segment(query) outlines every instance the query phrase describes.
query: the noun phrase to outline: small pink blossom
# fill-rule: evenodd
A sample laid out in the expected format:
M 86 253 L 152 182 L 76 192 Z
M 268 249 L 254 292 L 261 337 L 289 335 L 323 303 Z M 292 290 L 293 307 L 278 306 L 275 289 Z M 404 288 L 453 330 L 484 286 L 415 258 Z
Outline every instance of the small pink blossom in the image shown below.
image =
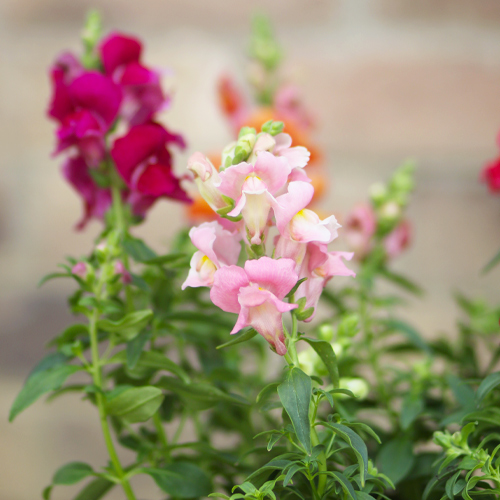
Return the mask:
M 314 308 L 314 313 L 304 321 L 308 322 L 312 320 L 315 314 L 319 300 L 324 288 L 331 278 L 335 276 L 355 276 L 354 272 L 346 267 L 342 259 L 351 260 L 354 254 L 347 252 L 328 252 L 327 245 L 323 243 L 318 243 L 312 242 L 307 244 L 307 250 L 300 276 L 300 278 L 307 278 L 307 280 L 300 285 L 295 295 L 296 300 L 305 296 L 306 300 L 305 309 L 312 307 Z
M 292 85 L 284 85 L 276 92 L 274 106 L 278 115 L 282 117 L 285 121 L 289 120 L 296 124 L 303 129 L 307 130 L 311 128 L 313 124 L 313 120 L 303 104 L 298 88 Z
M 191 267 L 187 278 L 182 286 L 182 290 L 188 287 L 212 286 L 216 270 L 224 266 L 236 265 L 241 249 L 239 235 L 226 230 L 216 221 L 202 223 L 200 226 L 191 228 L 189 235 L 193 244 L 198 250 L 193 256 L 191 260 Z
M 398 224 L 398 226 L 388 235 L 387 235 L 383 242 L 386 253 L 389 258 L 394 258 L 400 255 L 409 245 L 411 241 L 411 226 L 408 220 L 404 220 Z
M 72 274 L 73 274 L 80 277 L 80 278 L 84 279 L 87 277 L 88 267 L 86 263 L 81 261 L 79 262 L 78 262 L 73 266 L 71 270 Z
M 287 352 L 282 322 L 282 314 L 296 308 L 297 304 L 290 304 L 283 301 L 285 296 L 297 282 L 298 277 L 294 270 L 295 264 L 291 259 L 284 259 L 274 260 L 268 257 L 261 257 L 260 259 L 247 261 L 243 269 L 237 266 L 222 267 L 215 273 L 213 286 L 210 293 L 213 303 L 225 311 L 239 314 L 231 335 L 247 326 L 251 326 L 268 341 L 278 354 L 283 356 Z
M 200 194 L 203 198 L 215 212 L 220 209 L 226 206 L 226 202 L 223 199 L 219 188 L 221 181 L 218 171 L 206 156 L 199 152 L 197 152 L 189 157 L 187 167 L 192 173 Z
M 355 253 L 357 259 L 363 259 L 370 251 L 372 244 L 372 238 L 375 232 L 377 223 L 374 211 L 369 205 L 358 205 L 347 217 L 344 226 L 344 236 L 349 246 Z
M 277 156 L 286 158 L 289 164 L 292 169 L 301 169 L 305 167 L 309 161 L 310 157 L 310 152 L 304 146 L 297 146 L 291 147 L 292 139 L 290 135 L 285 133 L 280 133 L 274 137 L 276 145 L 273 150 L 273 154 Z
M 245 222 L 246 227 L 249 233 L 249 239 L 252 244 L 261 244 L 262 236 L 267 225 L 270 209 L 276 202 L 273 195 L 286 184 L 291 169 L 285 159 L 277 157 L 266 151 L 261 151 L 257 158 L 255 165 L 245 162 L 229 167 L 220 173 L 221 183 L 219 189 L 221 193 L 235 200 L 235 208 L 227 215 L 235 217 L 241 214 Z
M 116 260 L 114 266 L 114 270 L 116 275 L 121 275 L 121 279 L 122 283 L 126 284 L 130 284 L 132 282 L 132 278 L 130 273 L 126 268 L 122 261 L 120 260 Z

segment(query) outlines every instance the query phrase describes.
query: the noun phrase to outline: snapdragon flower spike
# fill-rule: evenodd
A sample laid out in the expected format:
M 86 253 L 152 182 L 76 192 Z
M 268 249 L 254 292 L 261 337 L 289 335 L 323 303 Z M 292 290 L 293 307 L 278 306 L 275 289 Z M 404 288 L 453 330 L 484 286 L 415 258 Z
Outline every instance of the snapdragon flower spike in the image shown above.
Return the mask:
M 261 151 L 253 165 L 245 162 L 229 167 L 219 174 L 221 179 L 219 191 L 226 196 L 234 200 L 235 206 L 227 215 L 234 217 L 242 215 L 248 234 L 250 243 L 254 245 L 262 244 L 262 236 L 267 225 L 271 207 L 277 203 L 273 195 L 281 189 L 286 183 L 291 169 L 285 158 L 277 157 L 266 151 Z
M 114 143 L 111 151 L 111 155 L 116 165 L 118 171 L 130 190 L 138 197 L 145 197 L 142 203 L 149 204 L 158 198 L 164 196 L 182 201 L 190 201 L 180 184 L 180 180 L 172 173 L 172 158 L 167 146 L 173 144 L 184 149 L 185 145 L 183 138 L 179 135 L 171 133 L 162 126 L 156 123 L 149 123 L 132 127 L 125 136 L 117 139 Z
M 309 322 L 314 318 L 319 300 L 324 288 L 332 277 L 337 276 L 356 276 L 355 272 L 351 270 L 344 264 L 343 259 L 347 260 L 351 260 L 354 254 L 349 252 L 328 252 L 326 243 L 311 242 L 307 244 L 307 249 L 303 265 L 301 269 L 300 278 L 308 278 L 304 282 L 300 284 L 295 294 L 295 300 L 306 297 L 306 302 L 303 309 L 314 308 L 313 314 L 303 321 Z
M 170 98 L 165 96 L 161 87 L 160 73 L 145 66 L 140 61 L 142 46 L 141 42 L 135 38 L 119 33 L 111 33 L 100 43 L 99 50 L 106 75 L 113 79 L 123 89 L 124 101 L 120 113 L 132 126 L 148 122 L 155 113 L 166 108 L 170 102 Z
M 222 267 L 236 264 L 241 250 L 240 239 L 238 235 L 225 229 L 216 221 L 202 223 L 200 226 L 191 228 L 189 235 L 193 244 L 198 250 L 193 256 L 190 263 L 191 267 L 187 278 L 182 286 L 183 291 L 186 287 L 210 286 L 213 284 L 215 272 Z
M 221 182 L 219 174 L 217 170 L 208 158 L 198 151 L 189 157 L 187 167 L 192 173 L 200 194 L 203 198 L 215 212 L 225 207 L 226 203 L 223 199 L 219 189 Z
M 234 265 L 220 268 L 214 275 L 214 281 L 210 294 L 212 302 L 224 311 L 238 314 L 238 319 L 231 333 L 236 333 L 247 325 L 253 327 L 258 333 L 264 337 L 279 355 L 283 356 L 287 353 L 282 322 L 282 314 L 296 308 L 298 304 L 292 304 L 282 301 L 297 282 L 298 277 L 294 270 L 295 264 L 291 259 L 283 259 L 275 260 L 268 257 L 261 257 L 260 259 L 247 261 L 243 268 Z

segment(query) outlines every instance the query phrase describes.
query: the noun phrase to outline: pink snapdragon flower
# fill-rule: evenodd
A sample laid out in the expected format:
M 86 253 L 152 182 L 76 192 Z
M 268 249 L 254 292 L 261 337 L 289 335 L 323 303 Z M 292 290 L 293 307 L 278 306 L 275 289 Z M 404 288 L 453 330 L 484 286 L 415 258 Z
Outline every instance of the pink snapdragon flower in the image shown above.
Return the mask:
M 193 175 L 195 184 L 197 185 L 199 192 L 202 197 L 215 212 L 220 209 L 226 206 L 226 202 L 223 199 L 219 189 L 221 181 L 218 171 L 207 157 L 199 152 L 197 152 L 189 157 L 187 167 Z
M 268 222 L 271 207 L 277 202 L 273 195 L 286 184 L 291 168 L 285 158 L 277 157 L 266 151 L 262 151 L 258 154 L 255 164 L 243 162 L 237 165 L 231 166 L 219 174 L 221 181 L 219 191 L 235 201 L 235 208 L 227 214 L 232 217 L 242 216 L 249 234 L 250 244 L 261 244 L 263 234 Z
M 65 178 L 82 197 L 84 204 L 84 213 L 82 218 L 75 227 L 82 230 L 91 218 L 103 219 L 106 212 L 111 207 L 111 194 L 109 189 L 100 188 L 96 185 L 89 172 L 89 168 L 82 156 L 69 157 L 65 162 L 62 168 L 63 174 Z
M 349 246 L 354 252 L 357 259 L 362 259 L 370 252 L 372 245 L 372 238 L 375 232 L 377 223 L 374 211 L 370 205 L 358 205 L 347 217 L 344 226 L 344 236 Z
M 314 187 L 306 182 L 296 181 L 289 184 L 287 193 L 277 197 L 275 211 L 276 223 L 280 235 L 276 243 L 276 257 L 292 258 L 295 262 L 299 273 L 306 251 L 307 243 L 315 242 L 328 244 L 338 236 L 337 230 L 340 226 L 333 215 L 321 221 L 316 213 L 306 208 L 311 201 L 314 194 Z
M 172 158 L 167 146 L 171 144 L 184 148 L 185 144 L 181 135 L 171 133 L 162 126 L 156 123 L 149 123 L 132 127 L 126 135 L 116 140 L 113 145 L 111 155 L 118 171 L 132 193 L 136 193 L 136 204 L 150 204 L 158 198 L 163 196 L 183 201 L 190 201 L 180 184 L 180 180 L 172 173 Z
M 279 355 L 285 355 L 287 351 L 282 322 L 282 314 L 296 308 L 297 304 L 289 304 L 282 300 L 297 282 L 298 277 L 294 270 L 295 264 L 291 259 L 283 259 L 275 260 L 268 257 L 261 257 L 260 259 L 247 261 L 243 269 L 237 266 L 222 267 L 215 273 L 213 286 L 210 293 L 211 301 L 224 311 L 238 314 L 238 319 L 231 333 L 235 333 L 247 326 L 251 326 L 266 339 Z
M 278 89 L 275 96 L 274 107 L 278 115 L 282 117 L 286 121 L 290 121 L 296 124 L 305 130 L 309 130 L 313 125 L 313 120 L 310 114 L 305 107 L 301 98 L 299 90 L 295 85 L 285 85 Z
M 210 286 L 213 284 L 215 272 L 222 267 L 236 264 L 241 250 L 240 239 L 237 233 L 233 233 L 223 228 L 217 221 L 206 222 L 197 227 L 191 228 L 189 235 L 193 244 L 198 250 L 193 255 L 190 263 L 191 267 L 187 278 L 182 286 L 183 291 L 186 287 Z
M 142 45 L 138 39 L 119 33 L 110 33 L 100 44 L 99 49 L 105 73 L 123 89 L 124 101 L 120 111 L 121 116 L 127 120 L 132 126 L 145 123 L 151 120 L 154 113 L 166 108 L 170 101 L 170 97 L 164 95 L 161 85 L 160 73 L 145 66 L 140 61 Z
M 394 258 L 398 256 L 410 245 L 411 239 L 411 226 L 408 220 L 402 220 L 396 227 L 393 231 L 386 236 L 383 243 L 386 253 L 389 258 Z
M 130 273 L 126 268 L 124 264 L 121 260 L 117 260 L 114 264 L 114 270 L 115 274 L 120 275 L 121 275 L 121 280 L 123 284 L 128 284 L 132 283 L 132 277 Z
M 295 300 L 306 297 L 306 303 L 303 309 L 314 308 L 313 314 L 304 321 L 309 322 L 314 318 L 319 300 L 324 288 L 333 276 L 356 276 L 355 272 L 346 267 L 342 259 L 351 260 L 354 254 L 349 252 L 328 252 L 327 244 L 321 243 L 311 242 L 307 244 L 307 249 L 303 264 L 301 269 L 300 278 L 308 278 L 298 288 L 295 294 Z

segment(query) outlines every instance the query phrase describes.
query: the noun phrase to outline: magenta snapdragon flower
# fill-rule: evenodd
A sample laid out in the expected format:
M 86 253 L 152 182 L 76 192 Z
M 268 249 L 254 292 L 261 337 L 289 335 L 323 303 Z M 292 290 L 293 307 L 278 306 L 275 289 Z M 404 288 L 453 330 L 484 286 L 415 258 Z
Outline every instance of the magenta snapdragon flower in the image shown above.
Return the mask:
M 291 304 L 283 301 L 285 296 L 297 282 L 298 277 L 294 270 L 295 262 L 290 259 L 283 259 L 275 260 L 268 257 L 261 257 L 260 259 L 247 261 L 243 268 L 236 266 L 223 267 L 215 273 L 213 286 L 210 293 L 211 301 L 225 311 L 239 314 L 231 335 L 247 326 L 251 326 L 266 339 L 279 355 L 285 355 L 287 351 L 282 322 L 282 314 L 297 308 L 297 304 Z
M 132 193 L 137 193 L 152 200 L 162 197 L 167 197 L 184 201 L 190 201 L 180 184 L 180 180 L 173 174 L 171 166 L 172 160 L 171 154 L 167 147 L 172 144 L 182 148 L 186 147 L 182 136 L 170 132 L 158 123 L 149 123 L 132 127 L 125 136 L 119 138 L 115 141 L 111 150 L 111 155 L 118 171 Z
M 142 124 L 150 121 L 155 113 L 166 108 L 170 102 L 170 98 L 165 95 L 161 87 L 161 77 L 160 72 L 149 68 L 140 61 L 142 46 L 141 42 L 135 38 L 118 33 L 111 33 L 100 43 L 99 50 L 106 75 L 113 79 L 122 89 L 124 97 L 124 102 L 119 114 L 132 125 Z

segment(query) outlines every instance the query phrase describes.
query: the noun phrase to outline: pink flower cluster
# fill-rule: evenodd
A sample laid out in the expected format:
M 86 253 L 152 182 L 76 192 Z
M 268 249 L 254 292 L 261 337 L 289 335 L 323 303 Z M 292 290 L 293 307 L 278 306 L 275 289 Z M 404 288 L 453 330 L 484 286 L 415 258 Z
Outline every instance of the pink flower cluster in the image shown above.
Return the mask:
M 377 220 L 376 213 L 370 205 L 357 205 L 351 212 L 346 219 L 344 236 L 351 250 L 353 250 L 357 260 L 363 260 L 374 249 L 375 241 L 374 237 L 377 229 Z M 386 256 L 391 259 L 397 257 L 406 250 L 410 243 L 411 239 L 411 225 L 405 218 L 396 225 L 392 231 L 383 238 L 382 244 Z
M 241 133 L 237 142 L 231 144 L 224 150 L 221 168 L 217 170 L 201 152 L 191 156 L 188 165 L 201 194 L 214 211 L 221 215 L 218 221 L 204 223 L 190 230 L 191 241 L 197 249 L 191 260 L 191 268 L 183 287 L 211 287 L 210 296 L 213 303 L 225 311 L 238 314 L 238 319 L 231 333 L 235 333 L 247 326 L 251 326 L 266 339 L 278 354 L 284 355 L 287 351 L 282 320 L 283 313 L 296 309 L 302 311 L 313 308 L 303 319 L 308 322 L 312 319 L 324 286 L 334 276 L 355 276 L 353 272 L 346 267 L 342 259 L 351 260 L 353 253 L 329 252 L 327 247 L 337 236 L 339 225 L 333 215 L 321 221 L 316 213 L 307 208 L 314 194 L 314 189 L 305 171 L 309 158 L 309 153 L 306 148 L 299 146 L 292 147 L 290 135 L 283 133 L 271 134 L 250 129 Z M 305 278 L 294 294 L 295 302 L 284 302 L 286 297 L 299 280 Z M 246 248 L 249 258 L 241 268 L 238 264 L 242 247 Z
M 164 196 L 184 201 L 189 201 L 171 167 L 171 154 L 168 148 L 172 145 L 184 148 L 185 144 L 182 136 L 171 133 L 155 121 L 155 114 L 165 108 L 170 101 L 161 88 L 159 72 L 149 68 L 141 62 L 142 45 L 137 39 L 114 32 L 103 39 L 96 47 L 101 65 L 100 69 L 88 69 L 71 53 L 62 53 L 51 69 L 52 95 L 48 115 L 58 122 L 55 155 L 65 151 L 69 153 L 63 167 L 64 176 L 84 199 L 84 215 L 78 226 L 82 227 L 92 218 L 102 218 L 111 203 L 110 187 L 104 183 L 97 184 L 95 173 L 101 172 L 112 159 L 124 183 L 122 198 L 131 205 L 133 214 L 144 216 L 148 208 L 160 197 Z

